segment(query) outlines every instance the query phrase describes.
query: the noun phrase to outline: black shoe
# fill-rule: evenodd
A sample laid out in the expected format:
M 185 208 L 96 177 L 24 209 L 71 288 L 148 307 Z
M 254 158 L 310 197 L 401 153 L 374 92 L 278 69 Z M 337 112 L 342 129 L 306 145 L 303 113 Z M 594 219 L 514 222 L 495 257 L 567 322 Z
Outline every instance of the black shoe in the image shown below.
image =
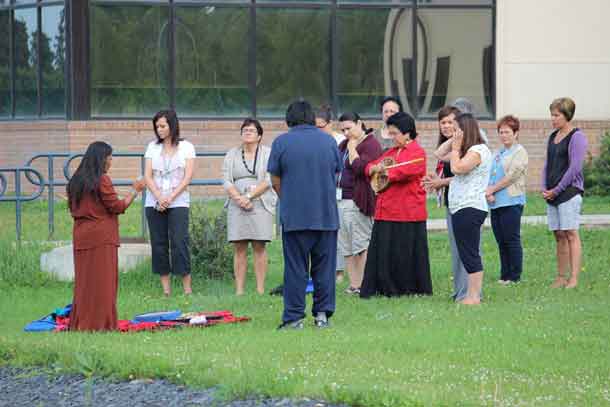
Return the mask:
M 284 322 L 276 329 L 278 330 L 302 330 L 304 327 L 303 319 L 299 319 L 294 321 Z
M 283 294 L 283 290 L 284 286 L 282 285 L 280 285 L 270 290 L 269 293 L 271 295 L 281 295 Z
M 330 327 L 328 319 L 325 313 L 318 313 L 314 320 L 314 325 L 318 328 L 326 328 Z

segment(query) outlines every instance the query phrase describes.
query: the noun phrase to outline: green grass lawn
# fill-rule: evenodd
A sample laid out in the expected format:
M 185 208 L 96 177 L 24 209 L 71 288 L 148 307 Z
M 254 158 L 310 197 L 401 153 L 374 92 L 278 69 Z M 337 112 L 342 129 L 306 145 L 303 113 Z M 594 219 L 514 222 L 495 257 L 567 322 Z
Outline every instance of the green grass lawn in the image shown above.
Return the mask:
M 48 207 L 46 201 L 38 201 L 23 203 L 22 226 L 22 240 L 44 240 L 49 239 L 48 215 Z M 121 218 L 120 229 L 121 237 L 141 237 L 141 204 L 138 200 Z M 54 240 L 70 240 L 72 224 L 65 201 L 58 201 L 55 205 L 55 231 L 53 236 Z M 15 239 L 15 204 L 3 202 L 0 206 L 0 239 Z M 583 202 L 583 214 L 603 214 L 610 213 L 610 197 L 586 196 Z M 546 204 L 539 194 L 529 193 L 524 212 L 524 216 L 535 215 L 546 215 Z M 445 218 L 445 208 L 438 208 L 434 199 L 428 199 L 428 211 L 430 219 Z M 222 210 L 224 200 L 217 199 L 198 203 L 217 211 Z
M 309 317 L 305 331 L 277 332 L 282 306 L 281 298 L 251 294 L 238 298 L 233 295 L 232 281 L 206 281 L 194 275 L 194 296 L 163 298 L 157 279 L 150 274 L 150 263 L 120 277 L 119 318 L 126 319 L 142 312 L 177 309 L 185 311 L 230 309 L 239 315 L 251 316 L 252 321 L 244 324 L 135 334 L 23 333 L 24 325 L 71 301 L 72 285 L 49 280 L 39 272 L 39 256 L 49 245 L 31 241 L 47 238 L 45 204 L 29 204 L 24 217 L 24 243 L 19 250 L 14 244 L 13 218 L 5 204 L 0 206 L 1 233 L 0 244 L 0 309 L 4 312 L 0 324 L 0 362 L 21 366 L 36 365 L 53 373 L 77 372 L 105 376 L 115 379 L 160 378 L 196 387 L 218 386 L 228 399 L 250 396 L 313 397 L 362 406 L 461 405 L 557 405 L 594 406 L 610 404 L 610 247 L 609 230 L 582 230 L 585 262 L 580 286 L 574 290 L 554 290 L 547 288 L 554 276 L 554 241 L 544 227 L 524 227 L 525 267 L 522 284 L 506 287 L 494 283 L 498 278 L 498 253 L 491 231 L 484 230 L 485 300 L 482 306 L 472 308 L 456 305 L 449 300 L 451 289 L 449 249 L 446 233 L 430 233 L 429 240 L 434 296 L 423 298 L 375 299 L 366 301 L 344 295 L 345 284 L 337 288 L 337 311 L 330 330 L 315 330 Z M 266 287 L 272 288 L 282 280 L 281 244 L 275 240 L 270 246 L 270 268 Z M 131 209 L 121 220 L 122 233 L 138 234 L 138 211 Z M 71 227 L 66 219 L 58 221 L 57 237 L 68 240 Z M 249 292 L 255 291 L 251 272 L 248 281 Z

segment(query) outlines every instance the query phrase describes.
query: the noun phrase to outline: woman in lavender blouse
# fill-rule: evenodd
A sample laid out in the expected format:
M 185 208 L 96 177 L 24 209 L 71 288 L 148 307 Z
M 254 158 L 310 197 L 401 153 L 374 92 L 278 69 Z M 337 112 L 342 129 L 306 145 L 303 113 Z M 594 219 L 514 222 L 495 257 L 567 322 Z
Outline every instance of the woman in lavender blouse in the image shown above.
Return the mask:
M 554 130 L 549 137 L 547 148 L 547 155 L 543 170 L 542 187 L 542 194 L 547 203 L 547 212 L 549 229 L 553 232 L 556 240 L 557 276 L 551 287 L 556 288 L 573 288 L 577 286 L 579 274 L 581 270 L 582 249 L 579 234 L 580 215 L 584 190 L 583 173 L 583 164 L 587 148 L 587 140 L 582 131 L 570 124 L 575 112 L 575 102 L 569 98 L 560 98 L 553 101 L 550 106 L 551 119 Z

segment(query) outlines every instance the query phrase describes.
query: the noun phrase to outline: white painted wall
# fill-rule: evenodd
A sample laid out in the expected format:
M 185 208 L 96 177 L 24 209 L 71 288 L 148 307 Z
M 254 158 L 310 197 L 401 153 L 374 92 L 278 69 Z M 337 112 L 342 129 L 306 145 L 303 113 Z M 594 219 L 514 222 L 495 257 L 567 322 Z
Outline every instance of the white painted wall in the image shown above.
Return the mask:
M 576 120 L 610 120 L 610 0 L 497 0 L 496 54 L 497 117 L 510 113 L 524 119 L 544 119 L 549 117 L 548 106 L 555 97 L 571 96 L 576 102 Z

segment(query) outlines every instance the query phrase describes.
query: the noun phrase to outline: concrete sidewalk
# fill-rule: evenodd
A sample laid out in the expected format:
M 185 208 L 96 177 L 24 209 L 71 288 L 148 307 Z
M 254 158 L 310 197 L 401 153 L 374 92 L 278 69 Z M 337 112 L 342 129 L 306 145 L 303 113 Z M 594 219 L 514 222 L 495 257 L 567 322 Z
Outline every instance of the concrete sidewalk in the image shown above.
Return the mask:
M 610 214 L 601 214 L 597 215 L 581 215 L 581 226 L 586 227 L 610 227 Z M 547 225 L 547 216 L 523 216 L 521 220 L 521 225 Z M 427 224 L 427 229 L 430 231 L 438 231 L 447 230 L 446 219 L 428 219 Z M 490 219 L 488 215 L 485 221 L 485 226 L 490 228 Z

